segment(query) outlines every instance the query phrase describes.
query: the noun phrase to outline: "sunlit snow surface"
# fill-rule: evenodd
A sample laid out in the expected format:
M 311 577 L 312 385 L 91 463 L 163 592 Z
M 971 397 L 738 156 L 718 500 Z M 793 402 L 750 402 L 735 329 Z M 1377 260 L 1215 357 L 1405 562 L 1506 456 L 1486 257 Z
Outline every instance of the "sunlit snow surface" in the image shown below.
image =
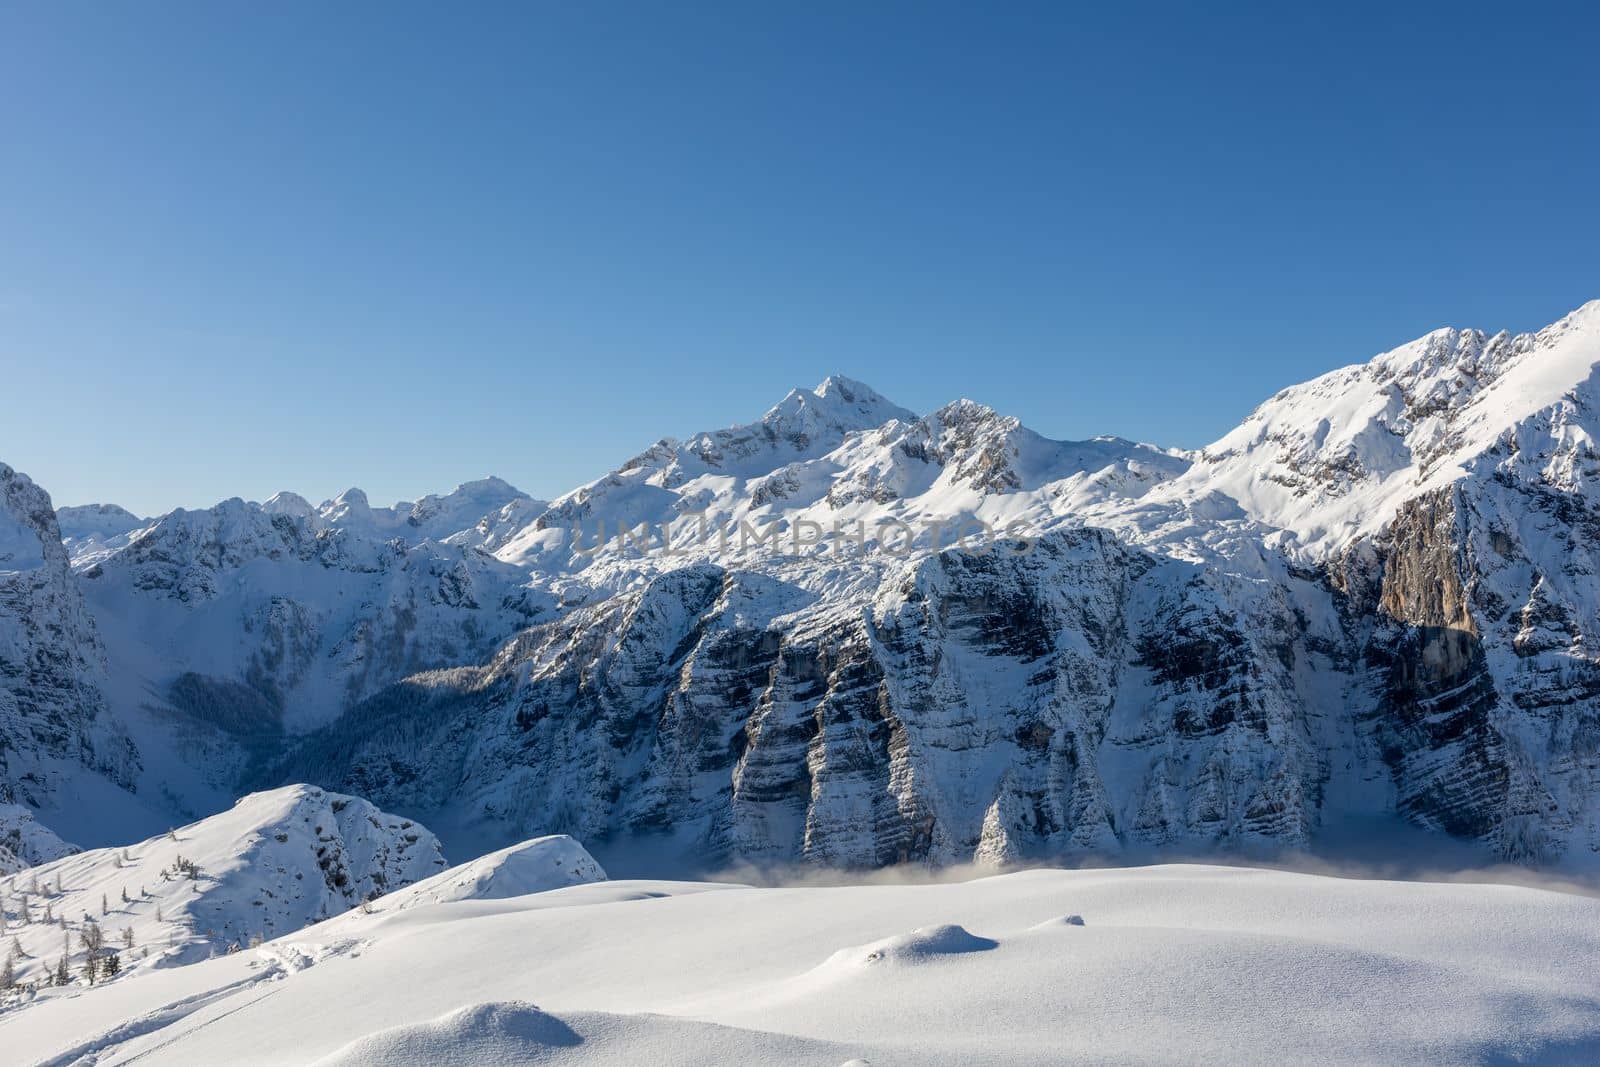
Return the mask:
M 1600 1053 L 1600 899 L 1513 886 L 1356 880 L 1240 868 L 1172 865 L 1134 869 L 1030 871 L 962 883 L 775 888 L 655 881 L 600 882 L 510 898 L 462 899 L 350 913 L 251 951 L 45 999 L 0 1018 L 0 1045 L 7 1063 L 316 1064 L 847 1064 L 1308 1062 L 1593 1062 Z

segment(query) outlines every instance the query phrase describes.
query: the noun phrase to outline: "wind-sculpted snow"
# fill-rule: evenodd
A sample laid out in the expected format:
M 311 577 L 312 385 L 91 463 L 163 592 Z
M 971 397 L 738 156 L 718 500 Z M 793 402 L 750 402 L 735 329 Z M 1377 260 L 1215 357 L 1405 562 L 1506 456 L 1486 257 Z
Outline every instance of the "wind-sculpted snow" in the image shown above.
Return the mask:
M 1600 1053 L 1599 900 L 1509 885 L 1423 883 L 1324 877 L 1252 869 L 1176 865 L 1133 869 L 1041 870 L 947 884 L 764 888 L 664 881 L 601 882 L 487 902 L 462 899 L 419 909 L 361 911 L 216 960 L 43 995 L 22 1010 L 0 1015 L 0 1042 L 9 1063 L 317 1064 L 747 1064 L 1140 1064 L 1589 1063 Z
M 93 926 L 103 935 L 106 953 L 117 953 L 124 976 L 246 949 L 428 878 L 446 867 L 437 839 L 420 824 L 378 810 L 366 801 L 305 785 L 245 796 L 230 810 L 136 844 L 76 853 L 26 868 L 0 882 L 0 903 L 6 915 L 8 935 L 21 950 L 14 964 L 17 980 L 30 985 L 44 982 L 65 959 L 70 977 L 84 980 L 85 935 Z

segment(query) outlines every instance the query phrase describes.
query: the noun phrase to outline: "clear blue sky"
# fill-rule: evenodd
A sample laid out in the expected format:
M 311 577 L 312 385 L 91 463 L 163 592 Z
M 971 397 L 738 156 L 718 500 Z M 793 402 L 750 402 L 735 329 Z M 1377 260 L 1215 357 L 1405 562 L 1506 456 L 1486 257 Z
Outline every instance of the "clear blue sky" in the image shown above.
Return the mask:
M 0 7 L 0 457 L 35 476 L 63 504 L 109 499 L 146 513 L 293 488 L 317 500 L 358 484 L 383 503 L 493 472 L 548 496 L 600 474 L 655 439 L 752 419 L 789 389 L 841 371 L 920 411 L 969 395 L 1058 438 L 1108 432 L 1187 447 L 1213 440 L 1276 389 L 1447 324 L 1534 329 L 1600 293 L 1600 24 L 1592 5 L 1374 5 L 705 3 L 636 4 L 12 4 Z

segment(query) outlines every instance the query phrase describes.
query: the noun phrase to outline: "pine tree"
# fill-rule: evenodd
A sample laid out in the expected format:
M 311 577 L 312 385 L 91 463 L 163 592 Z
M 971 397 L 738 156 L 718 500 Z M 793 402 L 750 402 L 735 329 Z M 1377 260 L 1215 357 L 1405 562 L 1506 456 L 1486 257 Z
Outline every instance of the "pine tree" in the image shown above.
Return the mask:
M 102 974 L 105 979 L 109 980 L 117 976 L 120 972 L 121 967 L 119 955 L 114 952 L 107 955 L 104 960 L 102 966 Z
M 98 924 L 91 919 L 86 922 L 79 938 L 85 951 L 85 972 L 91 985 L 95 983 L 99 962 L 104 946 L 103 932 Z
M 4 961 L 0 965 L 0 991 L 10 990 L 16 983 L 15 966 L 16 962 L 15 949 L 6 954 Z
M 122 942 L 125 949 L 130 951 L 134 946 L 134 932 L 131 926 L 125 926 L 122 932 Z
M 90 955 L 98 955 L 104 947 L 104 934 L 98 923 L 91 918 L 85 924 L 80 936 L 81 944 Z
M 44 922 L 47 925 L 53 924 L 55 920 L 53 916 L 51 903 L 47 900 L 45 904 Z
M 102 893 L 101 904 L 101 910 L 102 916 L 107 916 L 109 913 L 109 906 L 106 894 Z
M 157 922 L 164 922 L 163 910 L 159 903 L 156 908 L 155 918 Z
M 120 891 L 121 901 L 124 905 L 128 904 L 130 900 L 125 888 L 124 886 Z
M 63 987 L 70 983 L 70 975 L 67 960 L 64 955 L 59 961 L 55 973 L 55 985 Z

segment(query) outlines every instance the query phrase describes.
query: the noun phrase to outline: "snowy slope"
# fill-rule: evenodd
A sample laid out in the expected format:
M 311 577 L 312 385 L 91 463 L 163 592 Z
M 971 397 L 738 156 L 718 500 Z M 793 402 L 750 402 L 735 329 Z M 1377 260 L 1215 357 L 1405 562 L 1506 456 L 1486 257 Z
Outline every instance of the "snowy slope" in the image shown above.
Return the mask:
M 1363 881 L 1234 868 L 1168 866 L 1071 872 L 1042 870 L 955 884 L 766 889 L 674 882 L 604 882 L 493 902 L 465 900 L 344 918 L 227 958 L 124 980 L 0 1016 L 0 1042 L 16 1064 L 141 1062 L 153 1054 L 164 1064 L 609 1064 L 792 1063 L 796 1064 L 1145 1063 L 1591 1062 L 1600 1051 L 1600 984 L 1591 963 L 1600 946 L 1600 900 L 1511 886 Z
M 200 960 L 299 928 L 435 874 L 445 866 L 437 839 L 419 824 L 381 812 L 365 801 L 303 785 L 244 796 L 230 810 L 131 846 L 87 851 L 36 865 L 5 879 L 0 888 L 9 933 L 22 951 L 15 968 L 20 981 L 36 982 L 60 962 L 70 934 L 69 967 L 76 978 L 82 963 L 81 935 L 89 919 L 101 926 L 108 945 L 121 953 L 125 974 Z M 132 949 L 125 947 L 124 931 L 131 935 Z

